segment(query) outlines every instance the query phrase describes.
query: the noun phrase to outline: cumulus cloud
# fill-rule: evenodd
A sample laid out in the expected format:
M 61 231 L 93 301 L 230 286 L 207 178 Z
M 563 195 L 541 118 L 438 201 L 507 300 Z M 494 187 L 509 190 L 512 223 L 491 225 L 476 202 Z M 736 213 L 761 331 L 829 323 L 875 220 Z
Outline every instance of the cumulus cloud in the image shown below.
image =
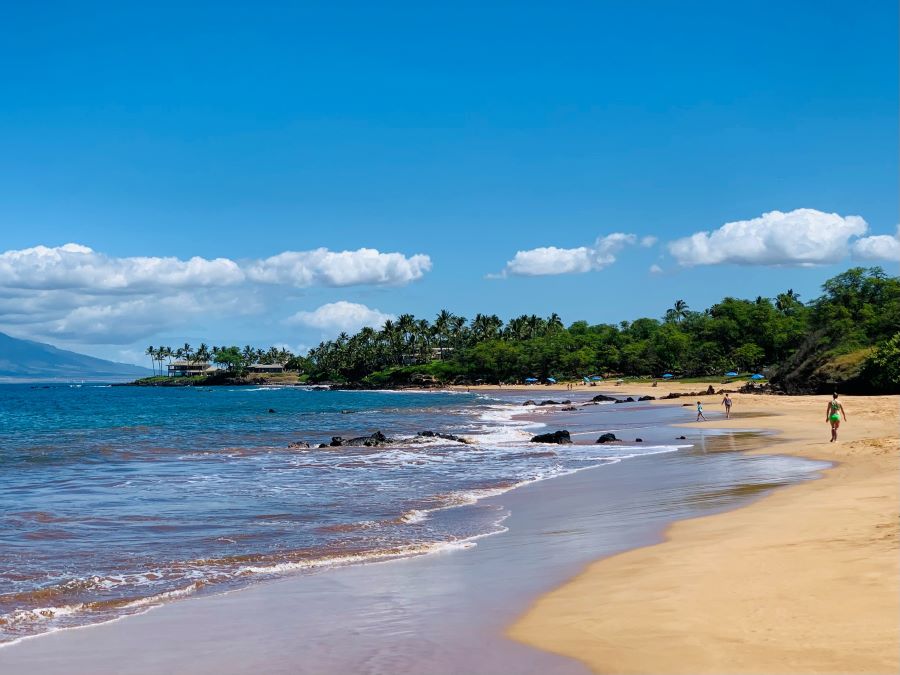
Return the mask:
M 641 238 L 640 243 L 641 246 L 647 248 L 654 246 L 658 242 L 658 238 L 654 236 L 645 236 Z
M 900 225 L 898 225 L 896 235 L 876 235 L 860 238 L 853 243 L 852 251 L 855 258 L 871 261 L 900 262 Z
M 594 270 L 599 270 L 615 262 L 616 256 L 625 246 L 636 244 L 637 238 L 634 234 L 614 233 L 597 239 L 592 246 L 585 246 L 574 248 L 541 247 L 517 252 L 512 260 L 508 261 L 503 271 L 493 277 L 520 276 L 538 276 L 582 273 Z
M 38 290 L 85 289 L 95 292 L 124 293 L 139 293 L 154 289 L 184 288 L 233 285 L 244 281 L 244 274 L 238 265 L 229 259 L 219 258 L 210 260 L 198 257 L 182 260 L 172 257 L 110 257 L 78 244 L 71 243 L 56 247 L 39 246 L 0 253 L 0 290 L 5 288 Z
M 388 314 L 361 304 L 344 301 L 339 301 L 323 305 L 313 311 L 299 311 L 286 321 L 292 324 L 298 324 L 319 329 L 327 334 L 333 335 L 343 332 L 353 333 L 365 326 L 380 328 L 386 320 L 397 318 L 393 315 Z
M 656 264 L 652 264 L 649 268 L 649 272 L 652 274 L 660 274 L 664 271 L 660 266 Z
M 771 211 L 753 219 L 726 223 L 713 232 L 705 231 L 668 243 L 669 251 L 682 266 L 690 266 L 728 263 L 750 265 L 811 266 L 838 262 L 845 257 L 850 247 L 850 240 L 866 233 L 868 225 L 860 216 L 844 216 L 834 213 L 826 213 L 813 209 L 797 209 L 789 212 Z
M 400 286 L 417 280 L 431 269 L 430 257 L 420 254 L 382 253 L 375 249 L 335 252 L 322 248 L 310 251 L 289 251 L 261 260 L 237 261 L 226 258 L 112 257 L 80 244 L 71 243 L 56 247 L 39 246 L 0 253 L 0 329 L 13 326 L 20 335 L 102 344 L 127 344 L 141 337 L 203 318 L 260 312 L 265 308 L 263 289 L 276 287 L 343 286 Z
M 355 285 L 403 285 L 419 279 L 432 268 L 430 256 L 419 254 L 408 257 L 398 253 L 382 253 L 377 250 L 365 248 L 353 251 L 332 252 L 324 248 L 315 250 L 299 252 L 289 251 L 255 262 L 248 266 L 247 272 L 250 279 L 264 283 L 286 284 L 300 287 L 319 285 L 339 287 Z

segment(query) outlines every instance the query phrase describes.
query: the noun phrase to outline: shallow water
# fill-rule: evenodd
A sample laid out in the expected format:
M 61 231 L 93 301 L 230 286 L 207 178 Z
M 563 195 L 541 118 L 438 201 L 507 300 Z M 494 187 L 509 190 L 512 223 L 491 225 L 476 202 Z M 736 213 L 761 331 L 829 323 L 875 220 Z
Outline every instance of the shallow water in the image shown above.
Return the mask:
M 479 501 L 525 483 L 648 455 L 663 456 L 680 447 L 666 425 L 682 413 L 673 407 L 625 411 L 626 406 L 592 406 L 591 423 L 568 420 L 585 441 L 596 428 L 641 431 L 643 444 L 546 446 L 526 442 L 542 422 L 513 419 L 521 400 L 452 393 L 322 392 L 296 388 L 157 388 L 0 385 L 0 641 L 113 618 L 167 600 L 241 585 L 288 572 L 354 562 L 389 559 L 466 545 L 476 538 L 503 530 L 507 510 Z M 387 447 L 287 449 L 291 441 L 328 442 L 332 436 L 367 435 L 379 429 L 399 442 Z M 471 440 L 470 444 L 414 437 L 419 430 L 455 433 Z

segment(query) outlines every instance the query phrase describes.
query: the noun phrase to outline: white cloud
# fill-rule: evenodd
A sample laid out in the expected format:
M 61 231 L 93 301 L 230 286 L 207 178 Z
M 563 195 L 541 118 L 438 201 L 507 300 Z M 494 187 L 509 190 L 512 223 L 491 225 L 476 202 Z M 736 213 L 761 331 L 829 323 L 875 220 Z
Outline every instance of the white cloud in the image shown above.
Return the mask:
M 186 261 L 171 257 L 110 257 L 78 244 L 69 243 L 58 247 L 39 246 L 0 253 L 0 289 L 8 288 L 41 290 L 84 289 L 94 292 L 139 293 L 153 289 L 190 288 L 200 286 L 226 286 L 242 282 L 245 275 L 235 262 L 224 258 L 208 259 L 194 257 Z
M 810 266 L 839 262 L 848 252 L 851 238 L 864 234 L 869 226 L 860 216 L 844 216 L 834 213 L 826 213 L 813 209 L 797 209 L 789 212 L 771 211 L 753 219 L 726 223 L 712 233 L 705 231 L 668 243 L 669 251 L 682 266 L 722 264 Z
M 664 271 L 660 266 L 656 264 L 652 264 L 649 269 L 650 274 L 660 274 Z
M 428 255 L 406 256 L 400 253 L 382 253 L 374 249 L 334 252 L 323 248 L 310 251 L 288 251 L 266 259 L 238 262 L 227 258 L 113 257 L 74 242 L 56 247 L 39 246 L 0 253 L 0 331 L 11 326 L 18 335 L 78 342 L 82 344 L 126 344 L 149 335 L 219 317 L 262 312 L 273 287 L 342 286 L 357 285 L 398 286 L 418 280 L 432 267 Z
M 658 238 L 654 236 L 645 236 L 641 238 L 640 243 L 641 246 L 647 248 L 654 246 L 658 242 Z
M 340 287 L 354 285 L 403 285 L 419 279 L 432 268 L 430 256 L 419 254 L 407 257 L 399 253 L 382 253 L 374 249 L 363 248 L 353 251 L 332 252 L 324 248 L 300 252 L 289 251 L 253 263 L 247 267 L 248 277 L 257 282 L 291 285 L 298 287 L 317 285 Z
M 333 335 L 343 332 L 353 333 L 365 326 L 380 328 L 386 320 L 397 318 L 393 315 L 388 314 L 361 304 L 344 301 L 339 301 L 323 305 L 313 311 L 302 311 L 298 312 L 288 319 L 288 323 L 297 324 L 320 329 L 326 334 Z
M 582 273 L 594 270 L 599 270 L 615 262 L 617 254 L 627 245 L 633 245 L 637 238 L 632 234 L 614 233 L 597 239 L 592 247 L 585 246 L 567 249 L 552 247 L 543 247 L 517 252 L 512 260 L 508 261 L 503 271 L 498 275 L 490 275 L 495 278 L 510 276 L 538 276 Z
M 900 225 L 897 225 L 897 235 L 876 235 L 860 238 L 853 243 L 852 251 L 855 258 L 872 261 L 900 262 Z

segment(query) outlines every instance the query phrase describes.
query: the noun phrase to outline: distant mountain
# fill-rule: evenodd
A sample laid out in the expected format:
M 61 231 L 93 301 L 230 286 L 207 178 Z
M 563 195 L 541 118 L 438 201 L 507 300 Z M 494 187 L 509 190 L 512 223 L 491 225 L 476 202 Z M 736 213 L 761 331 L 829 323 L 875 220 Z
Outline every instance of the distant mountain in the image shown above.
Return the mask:
M 57 380 L 82 379 L 97 381 L 101 380 L 116 381 L 148 376 L 152 374 L 151 370 L 139 366 L 108 361 L 56 348 L 48 344 L 14 338 L 0 332 L 0 379 Z

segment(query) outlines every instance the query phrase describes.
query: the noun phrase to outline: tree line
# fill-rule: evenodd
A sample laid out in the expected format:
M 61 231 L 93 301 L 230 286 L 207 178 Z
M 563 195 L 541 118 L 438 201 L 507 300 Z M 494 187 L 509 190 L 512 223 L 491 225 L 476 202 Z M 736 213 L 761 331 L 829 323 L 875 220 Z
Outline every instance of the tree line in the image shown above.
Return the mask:
M 661 317 L 594 325 L 579 320 L 566 327 L 559 316 L 520 315 L 505 322 L 494 314 L 478 314 L 470 320 L 444 309 L 431 321 L 406 314 L 386 322 L 379 330 L 367 326 L 352 336 L 345 333 L 322 343 L 294 361 L 314 381 L 357 382 L 374 385 L 385 384 L 413 374 L 431 375 L 442 381 L 518 382 L 528 377 L 578 378 L 594 374 L 708 376 L 732 371 L 749 372 L 766 371 L 786 377 L 790 373 L 824 367 L 829 363 L 851 364 L 878 381 L 876 356 L 883 365 L 892 363 L 892 346 L 900 344 L 900 279 L 875 268 L 853 268 L 824 282 L 821 296 L 806 303 L 791 288 L 773 298 L 742 299 L 727 297 L 706 309 L 694 310 L 681 298 Z
M 273 346 L 265 350 L 246 345 L 242 348 L 235 346 L 209 346 L 203 342 L 196 348 L 185 342 L 182 346 L 174 349 L 168 346 L 155 347 L 151 345 L 145 350 L 145 354 L 150 357 L 154 375 L 163 373 L 163 363 L 171 364 L 173 359 L 195 365 L 213 362 L 230 374 L 241 374 L 250 366 L 256 364 L 270 365 L 279 363 L 289 369 L 299 370 L 304 366 L 293 353 L 286 349 Z

